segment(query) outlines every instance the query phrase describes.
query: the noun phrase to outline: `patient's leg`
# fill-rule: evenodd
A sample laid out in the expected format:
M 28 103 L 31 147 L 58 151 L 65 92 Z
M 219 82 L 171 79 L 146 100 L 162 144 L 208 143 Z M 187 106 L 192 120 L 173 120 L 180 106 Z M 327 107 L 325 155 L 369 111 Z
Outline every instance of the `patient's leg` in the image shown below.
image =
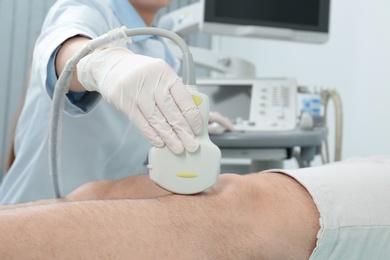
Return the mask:
M 66 259 L 78 257 L 99 258 L 170 259 L 307 259 L 315 246 L 316 234 L 319 228 L 317 211 L 311 198 L 299 184 L 289 177 L 279 174 L 254 174 L 245 176 L 231 175 L 222 175 L 214 187 L 201 194 L 192 196 L 172 195 L 149 199 L 123 200 L 103 200 L 56 203 L 1 211 L 0 234 L 0 254 L 5 257 L 24 258 L 33 257 L 43 259 L 55 256 Z
M 247 175 L 245 180 L 251 188 L 253 192 L 257 193 L 250 202 L 251 205 L 257 205 L 257 211 L 253 213 L 259 217 L 253 217 L 253 226 L 257 235 L 259 247 L 259 254 L 264 254 L 267 259 L 309 259 L 316 245 L 316 236 L 320 228 L 319 221 L 319 213 L 312 198 L 304 187 L 292 178 L 284 174 L 272 173 L 260 173 Z

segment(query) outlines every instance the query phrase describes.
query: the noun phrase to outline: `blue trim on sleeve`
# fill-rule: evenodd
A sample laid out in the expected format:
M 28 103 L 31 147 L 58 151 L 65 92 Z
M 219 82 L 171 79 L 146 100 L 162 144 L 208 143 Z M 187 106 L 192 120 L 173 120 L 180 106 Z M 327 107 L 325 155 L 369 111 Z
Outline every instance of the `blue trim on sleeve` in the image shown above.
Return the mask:
M 57 80 L 57 78 L 55 68 L 55 59 L 61 46 L 58 46 L 53 52 L 50 58 L 48 64 L 47 69 L 46 90 L 47 92 L 52 99 L 54 91 L 54 90 Z

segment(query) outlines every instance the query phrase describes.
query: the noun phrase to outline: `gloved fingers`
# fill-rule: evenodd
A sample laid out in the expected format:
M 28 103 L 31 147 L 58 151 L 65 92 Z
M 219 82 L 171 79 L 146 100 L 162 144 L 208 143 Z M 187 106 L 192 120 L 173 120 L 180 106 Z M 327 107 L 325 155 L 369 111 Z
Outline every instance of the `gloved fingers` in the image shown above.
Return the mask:
M 103 98 L 118 109 L 126 114 L 152 144 L 158 147 L 165 145 L 175 153 L 181 153 L 185 148 L 189 151 L 195 151 L 199 145 L 193 134 L 200 134 L 202 127 L 202 121 L 199 110 L 193 100 L 191 95 L 175 72 L 162 60 L 134 54 L 124 49 L 113 48 L 109 47 L 98 54 L 93 54 L 91 60 L 86 61 L 89 67 L 85 76 L 83 72 L 87 65 L 80 63 L 80 73 L 85 82 L 91 83 L 91 88 L 86 89 L 100 92 Z M 173 87 L 173 94 L 169 91 Z
M 133 123 L 141 132 L 152 144 L 154 146 L 159 148 L 164 147 L 165 143 L 164 142 L 159 135 L 149 123 L 145 118 L 141 111 L 137 109 L 135 109 L 135 110 L 131 116 L 131 118 L 130 118 Z
M 132 109 L 132 113 L 130 118 L 134 124 L 149 141 L 156 147 L 164 147 L 165 144 L 170 150 L 176 154 L 183 153 L 184 148 L 181 142 L 166 120 L 156 106 L 154 106 L 151 101 L 150 104 L 146 105 L 146 109 L 139 105 L 139 107 Z M 144 102 L 140 104 L 148 103 L 149 102 Z
M 179 113 L 177 117 L 174 117 L 174 113 L 167 115 L 167 119 L 169 122 L 172 131 L 174 135 L 176 135 L 186 150 L 190 152 L 194 152 L 198 149 L 199 145 L 199 142 L 195 137 L 190 129 L 186 123 L 183 123 L 184 118 L 184 116 L 182 120 L 178 120 L 176 119 L 183 116 Z
M 155 100 L 158 107 L 161 111 L 172 128 L 173 130 L 181 141 L 187 151 L 192 152 L 196 151 L 199 147 L 199 143 L 195 136 L 186 119 L 180 110 L 172 96 L 166 91 L 167 93 L 161 93 L 156 94 Z M 190 102 L 193 102 L 192 98 Z
M 178 135 L 173 129 L 170 123 L 168 123 L 166 118 L 161 112 L 158 107 L 154 105 L 151 99 L 150 102 L 144 100 L 144 101 L 138 104 L 139 109 L 145 119 L 172 152 L 176 154 L 182 153 L 184 150 L 184 146 L 181 139 L 179 139 Z
M 190 127 L 195 135 L 199 135 L 201 133 L 203 124 L 200 112 L 196 104 L 195 103 L 191 94 L 188 90 L 179 79 L 173 85 L 170 90 L 170 92 L 173 98 Z
M 217 123 L 224 127 L 229 131 L 234 131 L 234 129 L 235 129 L 233 124 L 228 118 L 221 115 L 220 113 L 216 112 L 210 112 L 209 115 L 209 123 Z
M 208 131 L 209 135 L 220 135 L 224 133 L 227 129 L 219 124 L 214 122 L 215 123 L 210 123 L 208 126 Z

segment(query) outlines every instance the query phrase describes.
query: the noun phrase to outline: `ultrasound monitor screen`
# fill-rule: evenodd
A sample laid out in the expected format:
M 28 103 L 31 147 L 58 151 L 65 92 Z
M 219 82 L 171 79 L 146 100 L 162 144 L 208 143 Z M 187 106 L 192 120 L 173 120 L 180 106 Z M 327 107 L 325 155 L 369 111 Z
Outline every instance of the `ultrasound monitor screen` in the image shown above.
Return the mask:
M 205 21 L 210 22 L 245 25 L 250 25 L 285 28 L 324 32 L 328 32 L 329 0 L 239 0 L 205 0 Z
M 247 120 L 249 119 L 250 105 L 252 86 L 248 85 L 249 86 L 242 85 L 238 86 L 224 85 L 198 85 L 199 92 L 206 94 L 209 98 L 210 106 L 210 111 L 214 111 L 218 112 L 227 117 L 234 122 L 237 118 L 241 118 Z

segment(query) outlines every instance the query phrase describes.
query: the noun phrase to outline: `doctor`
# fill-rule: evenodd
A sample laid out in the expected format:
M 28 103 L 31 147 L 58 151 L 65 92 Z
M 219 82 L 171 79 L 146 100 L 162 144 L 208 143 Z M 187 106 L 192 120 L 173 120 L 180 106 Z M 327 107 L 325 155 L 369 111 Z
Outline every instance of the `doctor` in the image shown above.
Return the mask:
M 67 96 L 61 131 L 60 166 L 62 191 L 66 194 L 86 182 L 105 179 L 117 180 L 127 176 L 146 172 L 147 154 L 151 144 L 160 147 L 167 145 L 174 153 L 180 153 L 185 150 L 194 151 L 199 147 L 195 135 L 200 132 L 202 122 L 199 112 L 190 95 L 175 71 L 179 67 L 160 38 L 153 36 L 138 36 L 133 38 L 133 42 L 119 47 L 109 47 L 93 53 L 83 58 L 78 64 L 73 76 Z M 10 204 L 50 198 L 54 196 L 49 170 L 48 153 L 48 137 L 50 118 L 51 100 L 57 79 L 69 58 L 88 41 L 123 25 L 129 28 L 151 26 L 158 10 L 169 4 L 171 0 L 101 0 L 97 1 L 75 0 L 62 0 L 56 2 L 47 15 L 33 53 L 32 70 L 25 101 L 16 129 L 14 143 L 15 159 L 0 187 L 0 204 Z

